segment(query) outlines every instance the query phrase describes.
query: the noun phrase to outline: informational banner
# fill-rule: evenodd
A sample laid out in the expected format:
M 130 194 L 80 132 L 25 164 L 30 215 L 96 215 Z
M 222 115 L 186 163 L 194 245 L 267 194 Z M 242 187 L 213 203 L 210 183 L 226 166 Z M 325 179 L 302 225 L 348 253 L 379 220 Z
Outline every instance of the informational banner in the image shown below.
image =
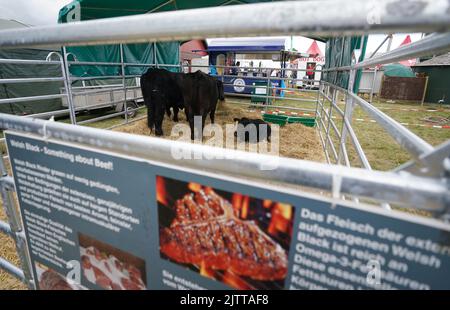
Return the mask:
M 334 206 L 324 198 L 264 184 L 263 180 L 256 183 L 102 151 L 78 145 L 43 139 L 32 135 L 7 132 L 6 138 L 37 289 L 44 289 L 450 289 L 450 227 L 437 221 L 368 206 L 340 205 Z

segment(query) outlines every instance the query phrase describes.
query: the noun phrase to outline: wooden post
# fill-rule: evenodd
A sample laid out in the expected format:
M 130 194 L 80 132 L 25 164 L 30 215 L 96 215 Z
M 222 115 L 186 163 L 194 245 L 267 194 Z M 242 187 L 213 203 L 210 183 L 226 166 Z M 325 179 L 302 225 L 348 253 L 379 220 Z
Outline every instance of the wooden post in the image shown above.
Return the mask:
M 424 102 L 426 94 L 428 84 L 428 80 L 429 78 L 427 75 L 425 78 L 425 82 L 423 95 L 422 97 L 421 106 L 425 105 L 424 104 Z

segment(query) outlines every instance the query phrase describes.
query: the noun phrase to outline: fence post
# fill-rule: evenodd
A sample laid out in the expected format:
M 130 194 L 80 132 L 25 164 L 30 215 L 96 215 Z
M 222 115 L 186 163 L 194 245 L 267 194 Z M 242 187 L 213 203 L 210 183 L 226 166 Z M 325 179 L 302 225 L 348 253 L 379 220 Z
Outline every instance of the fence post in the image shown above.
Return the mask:
M 77 123 L 73 98 L 71 83 L 69 67 L 67 50 L 65 46 L 62 47 L 63 51 L 63 56 L 61 62 L 62 69 L 63 73 L 64 83 L 66 91 L 69 109 L 69 113 L 72 125 L 76 125 Z
M 331 139 L 331 137 L 329 137 L 331 125 L 332 117 L 333 105 L 335 104 L 336 98 L 338 95 L 338 90 L 335 88 L 333 88 L 332 92 L 332 96 L 330 104 L 330 109 L 328 113 L 328 122 L 325 134 L 325 144 L 324 149 L 327 150 L 328 148 L 328 144 Z M 327 158 L 327 159 L 330 164 L 331 162 L 328 155 Z M 328 154 L 328 153 L 329 152 L 325 153 Z
M 316 124 L 318 122 L 317 117 L 318 119 L 318 111 L 320 96 L 321 89 L 323 85 L 320 80 L 319 82 L 319 87 L 317 93 L 316 103 L 315 114 L 315 120 Z
M 325 125 L 325 121 L 324 116 L 326 113 L 324 106 L 325 101 L 326 97 L 330 98 L 329 97 L 330 89 L 330 85 L 326 85 L 326 87 L 328 95 L 325 97 L 325 93 L 321 94 L 322 96 L 322 100 L 320 103 L 320 117 L 323 121 L 323 125 L 321 120 L 320 124 L 321 126 L 321 127 L 324 131 L 325 134 L 326 129 L 324 125 Z M 325 139 L 323 145 L 325 151 Z
M 356 70 L 352 69 L 350 73 L 346 95 L 345 100 L 345 105 L 344 116 L 342 121 L 342 125 L 341 136 L 338 155 L 338 160 L 337 164 L 341 165 L 341 161 L 343 154 L 343 149 L 345 146 L 347 136 L 348 132 L 347 128 L 345 124 L 345 119 L 348 120 L 348 123 L 351 124 L 352 116 L 354 108 L 354 104 L 353 100 L 348 94 L 348 93 L 353 92 L 354 81 L 356 76 Z
M 269 103 L 270 86 L 270 76 L 267 76 L 266 93 L 266 103 L 265 112 L 267 112 L 267 107 Z
M 158 68 L 157 55 L 156 46 L 156 42 L 154 42 L 153 45 L 153 49 L 154 63 L 156 68 Z
M 421 102 L 421 106 L 425 105 L 424 104 L 425 99 L 428 86 L 429 78 L 430 77 L 426 76 L 425 84 L 424 87 L 423 94 Z
M 124 98 L 123 109 L 125 113 L 125 123 L 128 123 L 128 114 L 127 97 L 127 93 L 126 80 L 125 76 L 126 74 L 125 70 L 124 57 L 123 45 L 121 42 L 120 47 L 120 53 L 121 69 L 122 81 L 124 94 Z
M 372 103 L 373 101 L 374 89 L 377 76 L 377 68 L 375 68 L 374 71 L 374 76 L 372 82 L 370 95 L 370 99 L 369 102 Z
M 18 255 L 20 260 L 25 282 L 29 289 L 35 289 L 32 272 L 30 256 L 26 245 L 26 241 L 21 222 L 20 217 L 15 206 L 14 199 L 12 195 L 11 189 L 7 188 L 3 182 L 0 187 L 1 195 L 5 212 L 12 232 L 12 236 L 15 242 L 16 247 Z M 3 178 L 9 176 L 5 166 L 4 159 L 3 157 L 0 161 L 0 169 L 1 177 Z

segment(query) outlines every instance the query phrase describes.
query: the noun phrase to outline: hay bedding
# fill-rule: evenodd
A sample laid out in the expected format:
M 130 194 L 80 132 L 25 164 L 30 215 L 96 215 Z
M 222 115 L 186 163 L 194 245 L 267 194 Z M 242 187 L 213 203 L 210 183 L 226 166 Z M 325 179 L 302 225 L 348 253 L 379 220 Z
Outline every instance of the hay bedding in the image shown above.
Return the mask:
M 280 128 L 280 144 L 279 146 L 280 156 L 292 158 L 310 160 L 314 161 L 325 162 L 325 158 L 319 138 L 315 128 L 307 127 L 301 124 L 288 124 Z M 261 118 L 260 110 L 249 110 L 244 106 L 240 106 L 235 104 L 219 103 L 215 116 L 215 123 L 222 126 L 225 136 L 225 124 L 234 124 L 233 119 L 242 117 L 255 118 Z M 147 126 L 147 120 L 146 118 L 127 125 L 121 126 L 113 130 L 140 135 L 154 136 Z M 175 140 L 180 139 L 170 135 L 172 128 L 176 123 L 174 122 L 165 115 L 163 123 L 164 138 Z M 179 122 L 187 124 L 184 111 L 180 111 L 179 116 Z M 209 115 L 205 123 L 210 124 Z
M 19 258 L 18 258 L 15 245 L 13 240 L 9 237 L 2 233 L 0 233 L 0 256 L 5 259 L 12 262 L 17 266 L 20 266 Z M 24 284 L 8 273 L 0 269 L 0 290 L 22 289 L 26 289 L 26 286 Z M 6 221 L 6 216 L 4 213 L 2 202 L 0 200 L 0 220 Z
M 6 259 L 16 265 L 20 267 L 20 261 L 16 249 L 15 244 L 13 239 L 3 233 L 0 233 L 0 257 Z M 0 290 L 27 289 L 26 285 L 5 271 L 0 268 Z M 0 198 L 0 220 L 7 222 L 7 218 L 4 209 L 2 200 Z M 10 176 L 11 174 L 11 167 L 8 160 L 5 165 Z M 19 205 L 16 199 L 16 207 Z M 13 196 L 17 199 L 16 195 Z

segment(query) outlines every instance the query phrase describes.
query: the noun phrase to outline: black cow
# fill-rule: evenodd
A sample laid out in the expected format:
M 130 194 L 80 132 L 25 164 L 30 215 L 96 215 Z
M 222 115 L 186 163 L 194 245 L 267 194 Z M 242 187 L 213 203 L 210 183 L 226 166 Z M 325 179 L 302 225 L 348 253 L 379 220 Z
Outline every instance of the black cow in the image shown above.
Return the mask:
M 224 90 L 222 82 L 200 71 L 186 74 L 180 73 L 175 73 L 162 69 L 149 69 L 146 73 L 141 76 L 141 88 L 145 103 L 148 109 L 148 125 L 151 130 L 155 126 L 155 134 L 160 137 L 163 133 L 162 128 L 162 124 L 165 111 L 170 117 L 170 107 L 174 112 L 174 121 L 178 121 L 178 115 L 179 109 L 185 108 L 186 117 L 189 122 L 191 130 L 191 139 L 194 139 L 194 116 L 202 116 L 202 129 L 203 129 L 208 112 L 213 123 L 218 100 L 224 100 Z
M 234 132 L 234 136 L 240 139 L 243 137 L 246 142 L 254 143 L 266 140 L 270 143 L 271 137 L 271 126 L 266 122 L 260 119 L 239 118 L 235 118 L 234 121 L 239 123 L 236 131 Z M 251 130 L 255 130 L 254 132 L 256 136 L 250 134 Z
M 165 111 L 170 118 L 170 108 L 172 108 L 174 113 L 173 120 L 177 122 L 179 109 L 184 108 L 183 85 L 183 74 L 171 72 L 163 69 L 156 69 L 150 68 L 146 73 L 141 76 L 141 88 L 145 105 L 147 106 L 148 122 L 148 126 L 152 131 L 155 126 L 155 134 L 159 136 L 163 135 L 162 124 Z
M 184 103 L 186 116 L 189 122 L 191 133 L 191 139 L 194 140 L 194 116 L 201 116 L 202 118 L 201 130 L 203 131 L 207 115 L 210 114 L 211 123 L 214 123 L 217 104 L 218 100 L 224 100 L 224 88 L 222 82 L 211 76 L 200 71 L 196 71 L 198 72 L 185 74 L 183 84 Z

